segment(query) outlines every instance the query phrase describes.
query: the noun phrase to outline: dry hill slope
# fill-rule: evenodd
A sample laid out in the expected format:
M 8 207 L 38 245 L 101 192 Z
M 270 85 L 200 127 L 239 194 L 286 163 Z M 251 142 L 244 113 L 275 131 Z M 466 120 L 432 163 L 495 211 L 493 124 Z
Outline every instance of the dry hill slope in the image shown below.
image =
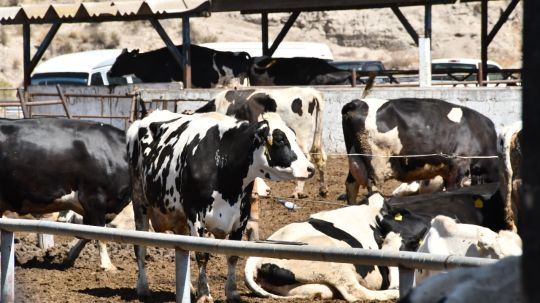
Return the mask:
M 303 41 L 324 42 L 331 46 L 335 59 L 380 59 L 390 68 L 416 67 L 417 51 L 411 39 L 390 9 L 346 11 L 302 13 L 287 36 L 285 41 Z M 142 51 L 158 48 L 164 45 L 149 22 L 110 22 L 101 24 L 66 24 L 62 26 L 45 55 L 45 59 L 64 53 L 84 50 L 106 48 L 138 48 Z M 453 5 L 433 5 L 433 58 L 448 57 L 461 57 L 480 58 L 480 4 L 462 3 Z M 260 15 L 242 15 L 238 13 L 219 13 L 207 18 L 192 18 L 192 36 L 195 42 L 234 41 L 258 41 L 260 37 Z M 21 26 L 0 26 L 0 86 L 18 86 L 22 78 L 22 45 Z M 491 44 L 489 52 L 490 59 L 497 61 L 505 67 L 521 67 L 522 4 L 516 10 Z M 419 33 L 423 33 L 423 7 L 411 7 L 401 9 Z M 167 20 L 161 22 L 175 43 L 181 44 L 181 20 Z M 275 37 L 287 18 L 287 14 L 270 14 L 270 37 Z M 509 1 L 490 2 L 490 28 L 494 24 Z M 37 47 L 47 32 L 48 25 L 32 26 L 32 46 Z M 0 6 L 17 5 L 34 1 L 0 0 Z

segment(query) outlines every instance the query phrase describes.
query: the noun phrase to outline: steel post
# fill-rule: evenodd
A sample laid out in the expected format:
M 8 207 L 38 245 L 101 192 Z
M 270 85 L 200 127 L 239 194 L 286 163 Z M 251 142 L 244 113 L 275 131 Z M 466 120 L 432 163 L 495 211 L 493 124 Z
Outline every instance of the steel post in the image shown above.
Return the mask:
M 5 303 L 9 303 L 14 302 L 15 296 L 14 288 L 15 281 L 14 272 L 14 233 L 8 231 L 2 230 L 0 233 L 1 234 L 0 247 L 1 259 L 0 263 L 1 273 L 1 298 L 0 302 Z
M 186 302 L 190 302 L 191 298 L 190 293 L 190 260 L 189 251 L 182 250 L 183 249 L 175 249 L 176 289 L 176 303 Z

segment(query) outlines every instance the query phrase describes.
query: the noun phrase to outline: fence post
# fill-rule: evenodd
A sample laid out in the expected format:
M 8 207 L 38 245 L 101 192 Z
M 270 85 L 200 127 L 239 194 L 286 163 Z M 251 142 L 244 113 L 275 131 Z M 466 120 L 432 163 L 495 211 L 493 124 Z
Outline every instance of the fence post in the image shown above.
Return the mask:
M 415 281 L 415 269 L 412 269 L 401 266 L 399 266 L 399 297 L 402 298 L 414 287 Z
M 1 259 L 0 263 L 1 271 L 1 293 L 0 302 L 5 303 L 11 303 L 15 301 L 14 280 L 15 280 L 14 273 L 14 233 L 2 230 L 0 232 L 1 239 L 0 242 Z
M 187 302 L 191 302 L 190 274 L 190 258 L 189 251 L 181 250 L 183 249 L 175 248 L 176 278 L 176 303 Z

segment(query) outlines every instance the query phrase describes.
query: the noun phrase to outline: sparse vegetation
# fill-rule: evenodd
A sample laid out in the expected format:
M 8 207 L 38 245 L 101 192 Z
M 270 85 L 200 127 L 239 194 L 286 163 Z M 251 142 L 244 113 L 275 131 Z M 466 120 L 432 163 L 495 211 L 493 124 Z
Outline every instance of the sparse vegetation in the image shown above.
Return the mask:
M 217 42 L 218 40 L 217 36 L 212 34 L 204 34 L 200 31 L 195 29 L 196 28 L 192 28 L 191 31 L 191 39 L 192 43 L 198 44 L 207 43 Z
M 6 46 L 9 42 L 9 35 L 8 35 L 6 30 L 3 26 L 0 30 L 0 44 Z

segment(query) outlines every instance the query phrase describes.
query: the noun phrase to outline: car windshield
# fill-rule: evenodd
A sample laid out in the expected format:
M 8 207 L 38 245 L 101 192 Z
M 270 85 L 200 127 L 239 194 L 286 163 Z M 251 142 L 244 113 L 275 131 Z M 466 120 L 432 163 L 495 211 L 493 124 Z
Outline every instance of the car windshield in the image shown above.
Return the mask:
M 80 73 L 66 72 L 64 73 L 50 73 L 34 74 L 31 78 L 31 85 L 52 85 L 59 84 L 80 85 L 88 85 L 88 77 L 89 77 L 88 73 Z

